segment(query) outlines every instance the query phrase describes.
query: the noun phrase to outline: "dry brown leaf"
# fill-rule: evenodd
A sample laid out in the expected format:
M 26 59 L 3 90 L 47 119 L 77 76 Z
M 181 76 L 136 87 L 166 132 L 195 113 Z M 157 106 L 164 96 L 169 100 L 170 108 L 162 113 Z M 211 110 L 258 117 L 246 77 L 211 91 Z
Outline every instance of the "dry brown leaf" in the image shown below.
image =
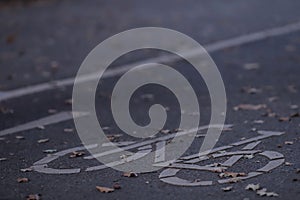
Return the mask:
M 72 105 L 73 102 L 72 99 L 67 99 L 66 101 L 65 99 L 65 104 L 68 105 Z
M 268 107 L 264 104 L 260 104 L 256 105 L 250 104 L 241 104 L 239 105 L 234 107 L 235 112 L 236 111 L 241 110 L 258 110 Z
M 8 159 L 6 158 L 0 158 L 0 161 L 6 161 Z
M 38 143 L 45 143 L 49 141 L 49 139 L 47 138 L 43 139 L 38 140 Z
M 24 136 L 17 135 L 15 138 L 21 140 L 25 139 Z
M 18 178 L 17 181 L 19 183 L 25 183 L 29 181 L 29 179 L 24 177 L 20 178 Z
M 171 133 L 171 131 L 167 129 L 163 129 L 159 131 L 161 132 L 159 133 L 167 134 Z
M 285 162 L 285 165 L 288 166 L 292 166 L 293 164 L 289 162 Z
M 136 177 L 139 175 L 137 173 L 131 172 L 127 172 L 123 173 L 123 176 L 126 177 Z
M 291 121 L 291 118 L 289 117 L 281 117 L 277 120 L 280 122 L 284 122 Z
M 48 113 L 52 114 L 57 113 L 57 110 L 55 109 L 48 109 Z
M 231 191 L 233 187 L 231 186 L 227 186 L 229 187 L 224 187 L 221 189 L 225 192 Z
M 273 97 L 269 97 L 268 100 L 269 102 L 273 102 L 278 100 L 279 98 L 275 96 Z
M 96 189 L 101 192 L 104 193 L 110 193 L 114 191 L 114 189 L 112 188 L 97 186 L 96 185 Z
M 267 192 L 267 189 L 265 188 L 258 190 L 257 193 L 260 197 L 261 196 L 273 197 L 280 196 L 276 193 L 272 192 Z
M 246 70 L 253 70 L 261 68 L 260 67 L 259 63 L 248 63 L 244 64 L 243 68 Z
M 291 113 L 290 118 L 293 118 L 300 117 L 300 114 L 297 112 L 292 114 Z
M 41 194 L 31 194 L 27 196 L 26 199 L 29 200 L 41 200 Z
M 112 135 L 107 135 L 108 140 L 112 142 L 113 141 L 114 141 L 122 136 L 121 134 L 116 134 Z
M 291 104 L 290 109 L 294 109 L 293 110 L 300 108 L 299 107 L 298 105 L 292 105 Z
M 290 93 L 297 93 L 298 91 L 295 86 L 296 85 L 288 85 L 288 87 L 287 88 Z
M 16 35 L 15 34 L 11 34 L 6 37 L 6 42 L 7 44 L 11 44 L 15 41 Z
M 254 120 L 253 123 L 256 124 L 263 124 L 265 122 L 262 120 Z
M 241 90 L 241 92 L 249 94 L 255 94 L 260 93 L 263 91 L 261 89 L 249 87 L 243 87 Z
M 73 132 L 75 130 L 71 128 L 66 128 L 65 127 L 64 132 Z
M 24 168 L 19 170 L 22 172 L 30 172 L 34 170 L 31 168 Z
M 10 109 L 6 107 L 0 106 L 0 113 L 5 114 L 13 114 L 14 112 L 14 110 L 12 109 Z
M 224 172 L 222 173 L 221 174 L 220 172 L 219 177 L 224 178 L 229 178 L 227 177 L 235 178 L 244 176 L 248 175 L 246 173 L 242 173 L 228 172 Z
M 244 188 L 247 190 L 258 191 L 256 190 L 260 189 L 260 185 L 258 184 L 249 184 Z
M 241 179 L 239 178 L 231 178 L 228 183 L 236 183 L 241 181 Z
M 76 152 L 72 152 L 72 153 L 69 157 L 71 158 L 80 157 L 84 155 L 86 153 L 84 152 L 80 152 L 74 151 Z
M 42 151 L 44 152 L 42 153 L 49 153 L 49 154 L 57 152 L 57 150 L 55 149 L 47 149 Z
M 121 185 L 118 183 L 114 183 L 113 188 L 116 189 L 121 189 Z
M 45 127 L 41 125 L 36 127 L 39 129 L 42 130 L 46 129 L 45 128 Z
M 287 145 L 291 145 L 295 142 L 291 141 L 285 141 L 284 144 Z

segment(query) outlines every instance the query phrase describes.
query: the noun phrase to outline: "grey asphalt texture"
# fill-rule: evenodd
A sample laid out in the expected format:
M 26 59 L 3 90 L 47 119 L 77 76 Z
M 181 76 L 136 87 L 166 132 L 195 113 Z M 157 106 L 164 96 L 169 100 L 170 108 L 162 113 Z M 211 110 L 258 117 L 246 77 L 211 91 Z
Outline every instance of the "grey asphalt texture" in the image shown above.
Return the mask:
M 300 174 L 296 172 L 300 167 L 300 117 L 294 117 L 287 121 L 278 121 L 282 117 L 286 117 L 300 111 L 294 105 L 300 105 L 300 31 L 214 52 L 210 54 L 220 71 L 226 88 L 228 109 L 225 124 L 233 124 L 233 130 L 223 132 L 217 146 L 222 146 L 258 135 L 253 129 L 285 132 L 283 136 L 269 138 L 263 141 L 256 149 L 277 151 L 283 154 L 287 163 L 282 165 L 270 172 L 257 177 L 236 183 L 197 187 L 174 186 L 160 181 L 158 177 L 161 170 L 157 172 L 141 174 L 133 178 L 123 177 L 121 172 L 109 169 L 66 175 L 45 174 L 36 172 L 20 172 L 47 155 L 42 150 L 51 149 L 63 150 L 82 145 L 72 120 L 46 126 L 44 130 L 33 129 L 1 137 L 0 144 L 0 158 L 7 158 L 0 162 L 0 199 L 25 199 L 28 194 L 41 194 L 42 199 L 219 199 L 300 199 Z M 0 91 L 7 91 L 22 87 L 69 77 L 74 77 L 82 61 L 93 48 L 102 41 L 111 36 L 125 30 L 138 27 L 153 26 L 170 28 L 188 35 L 203 45 L 245 34 L 293 23 L 300 20 L 300 2 L 295 0 L 287 1 L 271 0 L 261 1 L 257 0 L 249 1 L 244 0 L 220 2 L 206 0 L 200 1 L 186 0 L 146 1 L 130 0 L 126 1 L 66 0 L 60 1 L 48 0 L 25 3 L 21 1 L 4 1 L 0 3 Z M 0 131 L 5 129 L 50 115 L 49 108 L 58 112 L 71 110 L 72 106 L 64 102 L 72 97 L 72 86 L 68 86 L 0 102 Z M 134 103 L 132 107 L 133 118 L 140 124 L 148 124 L 147 108 L 153 104 L 158 103 L 169 107 L 168 119 L 165 128 L 172 130 L 178 127 L 180 114 L 177 101 L 170 92 L 159 86 L 148 86 L 139 89 L 132 98 Z M 123 134 L 113 120 L 110 108 L 110 97 L 113 87 L 121 76 L 117 76 L 101 81 L 101 89 L 96 96 L 96 107 L 101 125 L 109 127 L 107 134 Z M 210 117 L 210 99 L 203 82 L 198 83 L 199 78 L 185 61 L 179 61 L 172 66 L 184 74 L 193 86 L 200 102 L 201 114 L 201 125 L 208 125 Z M 51 162 L 52 168 L 84 168 L 98 164 L 96 160 L 85 160 L 81 157 L 71 159 L 68 155 Z M 167 53 L 150 50 L 139 52 L 133 52 L 120 58 L 111 66 L 111 68 Z M 278 193 L 279 197 L 259 197 L 255 192 L 244 189 L 250 183 L 259 184 L 270 191 Z M 259 163 L 254 159 L 244 159 L 234 170 L 238 172 L 249 172 L 259 167 L 265 160 Z M 218 179 L 216 175 L 190 170 L 182 170 L 179 176 L 185 178 L 204 178 Z M 234 107 L 241 104 L 266 104 L 267 108 L 254 111 L 243 110 L 235 111 Z M 96 186 L 112 187 L 117 181 L 122 188 L 111 193 L 101 193 L 96 190 Z M 140 97 L 145 93 L 154 93 L 154 98 L 148 101 Z M 245 69 L 246 63 L 257 63 L 258 69 Z M 249 94 L 244 87 L 260 89 L 256 94 Z M 19 177 L 25 177 L 30 180 L 26 183 L 17 183 Z M 269 117 L 264 115 L 269 109 L 277 115 Z M 222 187 L 233 186 L 232 191 L 224 192 Z M 49 138 L 48 143 L 38 143 L 37 140 Z M 189 151 L 196 151 L 199 147 L 194 143 Z M 64 132 L 65 128 L 73 128 L 74 132 Z M 118 140 L 125 141 L 129 138 L 125 135 Z M 254 120 L 263 120 L 263 123 L 255 123 Z M 285 141 L 293 141 L 289 146 Z M 16 136 L 24 136 L 18 140 Z M 13 110 L 13 113 L 4 111 Z

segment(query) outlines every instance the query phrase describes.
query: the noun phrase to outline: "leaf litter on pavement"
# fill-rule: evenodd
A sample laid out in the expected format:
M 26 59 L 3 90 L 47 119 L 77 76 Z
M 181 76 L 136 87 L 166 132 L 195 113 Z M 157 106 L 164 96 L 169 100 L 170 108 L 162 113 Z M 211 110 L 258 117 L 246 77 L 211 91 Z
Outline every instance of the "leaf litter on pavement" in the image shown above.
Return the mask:
M 256 194 L 260 196 L 275 197 L 280 196 L 277 193 L 273 192 L 268 192 L 266 188 L 261 188 L 260 184 L 249 184 L 244 188 L 247 190 L 253 191 L 257 193 Z

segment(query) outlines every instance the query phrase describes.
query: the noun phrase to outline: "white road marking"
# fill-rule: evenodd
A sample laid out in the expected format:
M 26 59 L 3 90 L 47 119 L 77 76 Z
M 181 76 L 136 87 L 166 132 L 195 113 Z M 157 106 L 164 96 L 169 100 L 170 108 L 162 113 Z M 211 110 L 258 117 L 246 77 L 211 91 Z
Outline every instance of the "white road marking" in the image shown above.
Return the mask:
M 133 155 L 121 160 L 112 162 L 104 165 L 95 166 L 87 168 L 85 171 L 93 171 L 101 169 L 104 169 L 109 167 L 113 167 L 119 165 L 120 165 L 137 160 L 145 156 L 150 153 L 151 153 L 152 150 L 150 149 L 147 149 L 139 151 L 138 152 L 133 154 Z
M 161 141 L 156 143 L 155 159 L 155 163 L 162 162 L 166 161 L 165 160 L 165 149 L 166 141 Z
M 178 137 L 190 134 L 198 131 L 203 130 L 210 128 L 222 128 L 232 127 L 232 125 L 223 125 L 213 124 L 215 125 L 210 125 L 200 126 L 200 127 L 185 131 L 175 133 L 164 136 L 157 138 L 152 139 L 134 144 L 124 147 L 116 149 L 114 149 L 100 153 L 85 157 L 83 158 L 86 159 L 92 159 L 108 155 L 113 153 L 117 153 L 123 151 L 136 148 L 147 145 L 157 142 L 163 141 L 171 139 L 176 136 L 177 137 Z
M 242 155 L 234 155 L 232 156 L 220 165 L 227 167 L 230 167 L 234 165 L 237 162 L 244 156 Z M 244 150 L 250 150 L 254 149 L 257 145 L 261 143 L 261 141 L 257 141 L 259 142 L 254 142 L 246 145 L 243 149 Z
M 285 160 L 286 159 L 276 159 L 278 160 L 273 160 L 268 163 L 268 164 L 261 168 L 256 171 L 260 172 L 268 172 L 283 164 Z
M 40 126 L 44 126 L 48 125 L 65 121 L 70 120 L 74 118 L 81 117 L 87 115 L 87 113 L 79 112 L 64 111 L 65 112 L 62 112 L 45 117 L 32 121 L 28 122 L 24 124 L 20 125 L 10 128 L 0 131 L 0 136 L 3 136 L 18 132 L 23 131 L 29 130 L 34 128 L 38 128 Z
M 210 44 L 203 46 L 209 53 L 232 47 L 234 47 L 246 44 L 263 40 L 267 38 L 283 35 L 295 32 L 300 30 L 300 21 L 295 23 L 286 25 L 257 32 L 252 33 L 236 37 L 229 39 L 223 40 Z M 20 97 L 36 93 L 54 89 L 60 87 L 73 85 L 75 78 L 72 77 L 68 78 L 55 81 L 38 84 L 8 91 L 0 91 L 0 102 L 6 100 Z M 173 62 L 181 58 L 172 55 L 170 56 L 162 56 L 126 65 L 121 66 L 115 69 L 110 70 L 105 74 L 104 74 L 103 78 L 107 78 L 116 76 L 120 75 L 125 72 L 133 66 L 137 66 L 146 62 L 152 62 L 156 63 L 165 62 Z M 94 74 L 88 74 L 81 77 L 77 82 L 85 82 L 89 81 L 94 80 L 98 77 Z M 194 57 L 198 55 L 203 51 L 195 48 L 182 54 L 188 57 Z

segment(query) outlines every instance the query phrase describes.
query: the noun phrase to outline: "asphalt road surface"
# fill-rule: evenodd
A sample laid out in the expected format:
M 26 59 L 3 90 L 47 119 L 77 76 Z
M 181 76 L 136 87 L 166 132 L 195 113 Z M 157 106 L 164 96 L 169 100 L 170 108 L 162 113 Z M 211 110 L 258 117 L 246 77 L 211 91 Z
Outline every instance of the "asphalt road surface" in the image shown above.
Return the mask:
M 32 199 L 227 199 L 300 199 L 300 193 L 300 120 L 299 115 L 300 107 L 300 20 L 300 1 L 259 0 L 249 1 L 243 0 L 226 2 L 169 0 L 163 1 L 110 1 L 48 0 L 46 1 L 0 1 L 0 8 L 0 177 L 0 199 L 26 199 L 30 194 Z M 221 148 L 201 157 L 195 156 L 179 161 L 156 172 L 133 174 L 129 178 L 122 172 L 102 166 L 96 159 L 88 159 L 90 154 L 83 146 L 76 130 L 72 116 L 72 92 L 73 80 L 83 60 L 95 46 L 110 36 L 129 29 L 149 26 L 170 28 L 181 32 L 191 37 L 204 46 L 216 64 L 222 76 L 227 94 L 227 109 L 225 127 L 215 148 Z M 178 102 L 173 94 L 165 88 L 154 84 L 139 88 L 131 98 L 130 113 L 137 124 L 144 125 L 149 123 L 148 111 L 150 106 L 158 103 L 168 108 L 168 118 L 163 131 L 155 137 L 142 140 L 133 138 L 122 132 L 115 122 L 110 107 L 111 94 L 116 83 L 127 70 L 123 67 L 138 61 L 143 62 L 150 58 L 156 59 L 171 54 L 151 49 L 132 52 L 120 57 L 110 66 L 106 75 L 100 82 L 96 95 L 95 106 L 100 124 L 111 141 L 128 148 L 133 151 L 147 152 L 144 141 L 153 149 L 157 144 L 156 137 L 168 142 L 178 127 L 181 115 L 195 115 L 180 111 Z M 206 129 L 201 127 L 209 124 L 211 113 L 210 97 L 205 84 L 186 61 L 182 60 L 164 62 L 182 73 L 192 85 L 198 99 L 201 111 L 200 130 L 191 147 L 185 152 L 184 156 L 195 155 L 201 146 Z M 111 188 L 116 188 L 108 193 L 99 191 L 96 186 Z M 181 132 L 188 135 L 188 129 Z M 77 113 L 77 117 L 86 117 Z M 133 143 L 139 145 L 130 148 Z

